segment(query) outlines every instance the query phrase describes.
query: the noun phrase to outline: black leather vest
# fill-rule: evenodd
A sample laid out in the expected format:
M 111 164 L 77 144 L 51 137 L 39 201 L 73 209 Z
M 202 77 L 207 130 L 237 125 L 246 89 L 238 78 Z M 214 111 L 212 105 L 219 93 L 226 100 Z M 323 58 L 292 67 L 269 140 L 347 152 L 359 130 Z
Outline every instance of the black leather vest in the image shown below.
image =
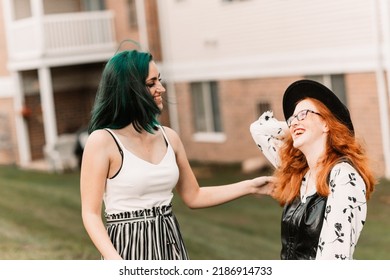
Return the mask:
M 327 197 L 322 197 L 315 193 L 314 195 L 307 197 L 305 203 L 301 203 L 300 197 L 297 197 L 291 204 L 285 205 L 282 216 L 281 231 L 282 243 L 281 258 L 283 260 L 306 260 L 315 259 L 316 255 L 319 238 L 322 227 L 327 199 Z

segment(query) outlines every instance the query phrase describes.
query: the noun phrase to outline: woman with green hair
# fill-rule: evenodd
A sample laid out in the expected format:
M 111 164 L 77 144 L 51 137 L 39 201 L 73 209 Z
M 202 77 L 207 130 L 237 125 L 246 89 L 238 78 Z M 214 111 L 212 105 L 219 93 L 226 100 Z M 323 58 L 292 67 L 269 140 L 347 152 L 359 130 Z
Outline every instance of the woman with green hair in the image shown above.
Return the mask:
M 158 70 L 150 53 L 133 50 L 127 50 L 118 53 L 109 60 L 103 71 L 94 106 L 89 127 L 89 135 L 83 155 L 80 181 L 83 223 L 92 241 L 104 259 L 163 260 L 188 259 L 188 254 L 183 241 L 178 223 L 172 211 L 172 200 L 174 188 L 189 208 L 201 208 L 219 205 L 248 194 L 270 194 L 273 189 L 272 177 L 260 177 L 222 186 L 200 187 L 191 169 L 182 143 L 177 133 L 170 128 L 161 126 L 157 119 L 163 108 L 162 96 L 165 92 Z M 101 214 L 104 201 L 105 225 Z

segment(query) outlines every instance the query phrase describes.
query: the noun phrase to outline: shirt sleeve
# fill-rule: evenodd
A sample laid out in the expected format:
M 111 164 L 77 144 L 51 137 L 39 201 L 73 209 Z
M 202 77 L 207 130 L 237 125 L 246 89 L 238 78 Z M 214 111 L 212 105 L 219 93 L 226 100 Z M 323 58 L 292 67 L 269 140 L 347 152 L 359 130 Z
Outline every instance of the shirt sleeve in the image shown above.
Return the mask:
M 278 156 L 279 147 L 282 145 L 285 134 L 284 132 L 287 128 L 287 124 L 274 118 L 272 111 L 266 111 L 254 122 L 250 126 L 250 131 L 253 139 L 260 150 L 275 168 L 279 165 L 279 154 Z
M 333 259 L 344 260 L 353 259 L 354 250 L 366 219 L 367 210 L 366 197 L 366 189 L 364 181 L 356 170 L 348 163 L 343 162 L 336 165 L 331 171 L 329 184 L 330 192 L 327 201 L 322 229 L 320 235 L 316 259 Z

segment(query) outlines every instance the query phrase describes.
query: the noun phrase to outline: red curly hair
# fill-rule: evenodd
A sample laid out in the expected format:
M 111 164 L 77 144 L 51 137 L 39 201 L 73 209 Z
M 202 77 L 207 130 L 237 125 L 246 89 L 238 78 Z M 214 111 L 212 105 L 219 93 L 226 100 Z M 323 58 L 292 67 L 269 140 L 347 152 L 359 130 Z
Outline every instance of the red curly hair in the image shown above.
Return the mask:
M 374 187 L 376 180 L 372 172 L 369 167 L 369 163 L 363 147 L 357 140 L 352 132 L 332 114 L 332 112 L 321 102 L 312 98 L 305 99 L 310 100 L 316 107 L 318 111 L 327 124 L 329 128 L 325 151 L 323 156 L 319 159 L 318 164 L 319 169 L 316 180 L 317 184 L 317 193 L 324 197 L 329 195 L 328 176 L 333 166 L 343 158 L 349 160 L 359 173 L 365 182 L 366 188 L 366 198 L 370 199 L 370 194 L 374 191 Z M 305 156 L 300 150 L 293 147 L 292 135 L 288 134 L 286 141 L 279 151 L 281 165 L 275 170 L 274 175 L 278 178 L 273 196 L 282 206 L 293 201 L 295 197 L 299 195 L 300 188 L 302 180 L 309 168 Z

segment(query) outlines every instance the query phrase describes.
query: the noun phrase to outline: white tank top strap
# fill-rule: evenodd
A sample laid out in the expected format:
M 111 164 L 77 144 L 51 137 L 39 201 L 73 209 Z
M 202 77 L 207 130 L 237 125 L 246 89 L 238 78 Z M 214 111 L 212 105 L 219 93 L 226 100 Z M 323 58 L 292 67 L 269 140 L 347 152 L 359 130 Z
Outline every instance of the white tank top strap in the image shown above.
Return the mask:
M 163 127 L 164 126 L 159 125 L 161 126 L 159 126 L 161 130 L 165 140 L 168 146 L 171 146 L 171 144 L 169 140 Z
M 105 212 L 108 214 L 118 213 L 155 207 L 156 206 L 167 205 L 171 203 L 173 195 L 173 191 L 179 179 L 179 171 L 174 152 L 162 127 L 159 126 L 162 132 L 158 132 L 158 141 L 163 140 L 159 137 L 163 136 L 165 142 L 168 146 L 164 158 L 157 164 L 153 164 L 149 162 L 145 161 L 134 155 L 128 150 L 124 148 L 124 155 L 121 168 L 114 176 L 106 179 L 106 187 L 104 195 Z M 119 140 L 120 134 L 111 133 L 118 146 L 123 144 Z

